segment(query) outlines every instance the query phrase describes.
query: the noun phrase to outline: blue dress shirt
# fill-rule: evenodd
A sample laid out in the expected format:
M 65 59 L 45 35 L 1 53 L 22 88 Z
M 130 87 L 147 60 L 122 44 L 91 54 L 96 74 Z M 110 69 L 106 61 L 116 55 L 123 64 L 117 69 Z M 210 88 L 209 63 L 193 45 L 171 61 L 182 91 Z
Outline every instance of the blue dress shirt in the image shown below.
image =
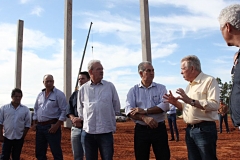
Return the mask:
M 148 116 L 152 117 L 153 118 L 158 122 L 160 122 L 164 121 L 166 112 L 167 111 L 169 110 L 169 103 L 165 102 L 164 101 L 163 97 L 167 92 L 166 88 L 164 85 L 153 82 L 152 83 L 148 88 L 147 88 L 142 85 L 142 83 L 136 85 L 130 89 L 127 95 L 126 105 L 125 112 L 127 116 L 131 111 L 132 108 L 138 107 L 144 109 L 150 108 L 156 106 L 160 108 L 164 111 L 163 113 L 155 114 L 149 114 Z M 134 122 L 142 125 L 146 125 L 145 122 L 133 119 Z
M 52 91 L 48 97 L 45 96 L 45 89 L 42 90 L 38 96 L 35 103 L 34 107 L 34 111 L 33 120 L 38 120 L 38 122 L 42 122 L 47 121 L 53 119 L 57 119 L 61 121 L 65 121 L 66 119 L 66 109 L 68 104 L 67 103 L 66 98 L 63 92 L 54 87 Z

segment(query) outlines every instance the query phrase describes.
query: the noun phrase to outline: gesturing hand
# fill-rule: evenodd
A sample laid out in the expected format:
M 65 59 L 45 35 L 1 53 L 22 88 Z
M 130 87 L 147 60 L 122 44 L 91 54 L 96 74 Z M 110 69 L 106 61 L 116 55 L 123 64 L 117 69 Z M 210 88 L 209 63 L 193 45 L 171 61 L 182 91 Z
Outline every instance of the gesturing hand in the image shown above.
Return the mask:
M 180 89 L 177 89 L 176 93 L 180 95 L 181 96 L 176 97 L 179 99 L 180 99 L 186 103 L 189 103 L 191 100 L 186 94 L 184 90 L 182 88 L 178 88 Z
M 172 92 L 171 91 L 170 89 L 169 94 L 166 94 L 162 97 L 164 98 L 166 102 L 168 102 L 172 104 L 175 104 L 178 100 L 178 98 L 173 96 Z

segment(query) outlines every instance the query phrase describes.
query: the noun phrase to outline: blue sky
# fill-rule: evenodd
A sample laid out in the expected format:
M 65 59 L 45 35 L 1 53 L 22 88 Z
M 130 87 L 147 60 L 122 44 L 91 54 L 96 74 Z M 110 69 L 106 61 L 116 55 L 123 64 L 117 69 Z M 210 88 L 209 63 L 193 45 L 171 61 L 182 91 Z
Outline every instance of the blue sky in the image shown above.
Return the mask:
M 239 49 L 235 47 L 228 47 L 222 37 L 217 18 L 222 8 L 231 4 L 238 3 L 240 1 L 224 0 L 149 0 L 150 24 L 152 55 L 152 62 L 155 69 L 155 77 L 154 81 L 165 85 L 168 89 L 174 92 L 178 88 L 185 88 L 187 83 L 182 77 L 180 73 L 180 61 L 184 56 L 191 55 L 197 55 L 201 62 L 203 72 L 212 76 L 221 78 L 223 82 L 227 82 L 231 79 L 230 72 L 233 62 L 233 55 Z M 0 71 L 1 75 L 0 82 L 0 106 L 11 101 L 11 91 L 14 87 L 15 68 L 16 40 L 17 23 L 19 18 L 24 21 L 23 56 L 22 65 L 22 85 L 23 95 L 22 103 L 32 108 L 38 94 L 44 87 L 42 83 L 42 77 L 46 74 L 53 74 L 55 81 L 55 86 L 63 91 L 63 66 L 64 22 L 64 8 L 65 0 L 0 0 Z M 137 71 L 137 65 L 142 61 L 141 48 L 140 13 L 140 7 L 139 0 L 73 0 L 73 24 L 72 32 L 73 36 L 72 57 L 72 91 L 76 82 L 77 75 L 90 23 L 93 22 L 82 70 L 87 70 L 87 63 L 92 59 L 97 59 L 101 60 L 104 70 L 104 79 L 114 83 L 119 95 L 121 103 L 121 107 L 124 108 L 125 104 L 126 95 L 129 89 L 134 85 L 140 82 L 140 78 Z

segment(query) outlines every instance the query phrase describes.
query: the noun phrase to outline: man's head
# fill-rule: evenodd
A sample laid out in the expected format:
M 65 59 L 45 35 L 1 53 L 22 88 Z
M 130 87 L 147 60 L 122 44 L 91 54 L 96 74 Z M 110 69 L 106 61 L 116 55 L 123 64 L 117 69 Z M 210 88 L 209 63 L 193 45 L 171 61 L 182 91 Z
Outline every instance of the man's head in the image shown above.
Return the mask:
M 151 63 L 152 62 L 145 61 L 143 62 L 141 62 L 138 66 L 138 71 L 140 76 L 142 80 L 143 81 L 148 82 L 152 82 L 154 78 L 154 69 Z
M 200 61 L 197 56 L 193 55 L 191 55 L 184 57 L 181 61 L 181 74 L 182 74 L 184 79 L 190 82 L 192 82 L 199 74 L 200 72 L 201 74 L 201 65 Z
M 223 104 L 223 99 L 221 97 L 220 102 L 220 104 Z
M 23 95 L 21 89 L 17 88 L 15 88 L 14 90 L 13 88 L 11 95 L 13 105 L 14 104 L 19 105 L 21 101 Z
M 84 84 L 85 83 L 90 80 L 90 77 L 88 72 L 84 71 L 82 72 L 80 72 L 78 79 L 79 77 L 78 81 L 79 79 L 79 84 L 80 86 Z
M 98 60 L 91 60 L 88 64 L 88 72 L 90 75 L 90 77 L 93 82 L 93 83 L 97 83 L 101 82 L 101 81 L 103 78 L 103 67 L 100 61 Z
M 226 42 L 228 46 L 235 46 L 240 47 L 240 4 L 233 4 L 235 5 L 231 5 L 225 8 L 221 11 L 218 19 L 220 24 L 220 29 L 222 33 L 223 37 Z
M 48 74 L 45 74 L 47 75 L 44 75 L 43 79 L 43 83 L 46 89 L 50 90 L 53 89 L 54 85 L 54 80 L 52 75 Z

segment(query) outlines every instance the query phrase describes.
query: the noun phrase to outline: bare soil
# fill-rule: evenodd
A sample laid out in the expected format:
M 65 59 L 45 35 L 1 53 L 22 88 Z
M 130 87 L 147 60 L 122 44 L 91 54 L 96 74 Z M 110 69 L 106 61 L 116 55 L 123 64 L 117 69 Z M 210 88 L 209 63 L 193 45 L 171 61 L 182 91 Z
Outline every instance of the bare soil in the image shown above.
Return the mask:
M 117 130 L 114 136 L 114 160 L 134 160 L 133 137 L 133 133 L 134 123 L 130 120 L 126 122 L 117 122 Z M 240 155 L 239 151 L 240 147 L 240 131 L 233 126 L 229 118 L 230 135 L 225 132 L 225 126 L 223 123 L 223 134 L 218 134 L 217 149 L 217 156 L 219 160 L 240 160 Z M 187 160 L 187 151 L 185 142 L 184 138 L 186 125 L 182 119 L 178 119 L 177 122 L 179 130 L 180 137 L 180 141 L 178 142 L 173 141 L 169 142 L 170 149 L 171 153 L 171 160 Z M 29 130 L 27 137 L 26 137 L 21 156 L 21 160 L 36 160 L 35 155 L 35 131 Z M 70 141 L 70 128 L 62 128 L 62 148 L 63 152 L 64 160 L 72 160 L 73 158 Z M 50 149 L 48 149 L 47 156 L 49 160 L 53 160 L 53 158 Z M 166 123 L 168 134 L 169 139 L 170 137 L 170 133 L 167 122 Z M 150 154 L 151 159 L 155 159 L 155 158 L 153 153 L 151 149 L 151 156 Z

